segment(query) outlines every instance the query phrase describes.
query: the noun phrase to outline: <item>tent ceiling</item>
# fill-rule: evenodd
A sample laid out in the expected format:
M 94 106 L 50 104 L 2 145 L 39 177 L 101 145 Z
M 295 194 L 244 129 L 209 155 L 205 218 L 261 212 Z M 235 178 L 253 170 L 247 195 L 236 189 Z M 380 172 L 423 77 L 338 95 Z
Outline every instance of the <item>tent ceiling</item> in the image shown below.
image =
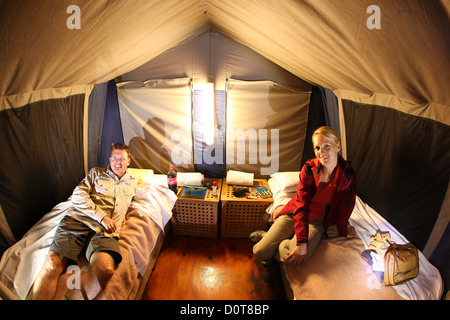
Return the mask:
M 116 1 L 103 0 L 95 1 L 58 1 L 53 0 L 27 1 L 0 1 L 1 66 L 2 76 L 6 81 L 0 81 L 0 96 L 22 93 L 40 89 L 105 82 L 137 67 L 189 37 L 208 30 L 208 20 L 203 14 L 203 6 L 197 1 L 181 1 L 177 0 L 149 1 L 128 0 Z M 66 12 L 69 6 L 76 3 L 80 7 L 81 29 L 67 29 L 66 22 L 71 15 Z
M 134 69 L 166 50 L 185 40 L 212 28 L 243 44 L 308 82 L 333 89 L 349 90 L 366 94 L 379 93 L 393 95 L 415 103 L 433 103 L 450 107 L 450 94 L 444 88 L 450 88 L 450 41 L 448 36 L 450 4 L 446 1 L 404 0 L 400 1 L 378 0 L 333 1 L 329 0 L 300 1 L 288 0 L 279 1 L 259 0 L 189 0 L 53 1 L 49 0 L 31 1 L 2 0 L 0 4 L 0 59 L 1 67 L 0 96 L 10 96 L 42 89 L 104 82 Z M 81 30 L 69 30 L 65 24 L 70 15 L 66 11 L 71 4 L 77 4 L 81 10 Z M 377 4 L 381 11 L 381 29 L 372 31 L 365 24 L 370 15 L 365 11 L 371 4 Z
M 332 89 L 346 89 L 370 94 L 374 92 L 392 94 L 417 102 L 431 101 L 448 105 L 450 101 L 448 94 L 442 88 L 442 80 L 448 84 L 449 78 L 446 74 L 450 71 L 450 44 L 447 30 L 450 30 L 448 15 L 436 1 L 374 1 L 379 5 L 381 12 L 381 30 L 371 30 L 367 28 L 366 22 L 370 15 L 366 13 L 367 8 L 375 2 L 371 0 L 345 1 L 256 1 L 234 2 L 232 1 L 209 1 L 208 15 L 215 26 L 225 34 L 246 45 L 298 76 L 309 82 Z

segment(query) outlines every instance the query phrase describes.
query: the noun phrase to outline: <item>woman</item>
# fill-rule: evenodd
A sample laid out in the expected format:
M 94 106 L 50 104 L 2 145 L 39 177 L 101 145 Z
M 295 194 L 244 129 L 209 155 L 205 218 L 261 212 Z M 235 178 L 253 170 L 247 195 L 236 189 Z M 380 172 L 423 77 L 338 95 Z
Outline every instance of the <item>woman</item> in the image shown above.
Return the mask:
M 316 157 L 306 162 L 300 173 L 300 178 L 296 196 L 287 203 L 275 216 L 275 221 L 267 233 L 259 231 L 254 232 L 250 237 L 253 241 L 258 242 L 254 245 L 253 252 L 266 265 L 274 256 L 277 260 L 295 264 L 299 264 L 312 255 L 328 225 L 336 224 L 339 235 L 346 236 L 347 232 L 348 220 L 354 208 L 356 192 L 356 174 L 347 162 L 339 154 L 341 147 L 341 140 L 336 131 L 329 127 L 323 126 L 316 130 L 313 135 L 312 140 Z

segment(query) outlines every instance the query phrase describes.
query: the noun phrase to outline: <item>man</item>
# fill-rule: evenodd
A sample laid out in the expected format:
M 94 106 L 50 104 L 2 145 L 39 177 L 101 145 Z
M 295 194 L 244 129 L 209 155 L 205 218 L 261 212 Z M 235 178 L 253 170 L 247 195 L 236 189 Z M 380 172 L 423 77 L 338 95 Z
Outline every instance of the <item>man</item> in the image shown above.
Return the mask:
M 70 199 L 72 206 L 68 213 L 61 221 L 57 229 L 50 249 L 43 267 L 39 273 L 30 294 L 32 299 L 49 299 L 62 298 L 68 289 L 64 286 L 65 291 L 56 293 L 61 275 L 66 268 L 69 262 L 77 262 L 80 254 L 84 253 L 90 265 L 89 271 L 81 275 L 81 296 L 76 298 L 94 299 L 113 275 L 115 268 L 122 260 L 117 240 L 125 215 L 134 195 L 138 179 L 130 175 L 127 169 L 130 162 L 130 150 L 127 145 L 120 143 L 112 144 L 109 165 L 105 168 L 93 168 L 74 190 Z

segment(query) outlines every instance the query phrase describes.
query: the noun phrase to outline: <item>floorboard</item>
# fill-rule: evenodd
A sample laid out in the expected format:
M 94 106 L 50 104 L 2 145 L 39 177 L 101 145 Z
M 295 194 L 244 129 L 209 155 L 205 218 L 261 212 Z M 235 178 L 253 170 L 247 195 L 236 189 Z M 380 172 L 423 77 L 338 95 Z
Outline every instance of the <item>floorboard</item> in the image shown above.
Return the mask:
M 157 260 L 143 297 L 144 300 L 281 300 L 286 298 L 278 263 L 274 263 L 269 267 L 263 267 L 253 255 L 252 250 L 253 243 L 248 239 L 214 239 L 183 236 L 176 236 L 170 231 Z

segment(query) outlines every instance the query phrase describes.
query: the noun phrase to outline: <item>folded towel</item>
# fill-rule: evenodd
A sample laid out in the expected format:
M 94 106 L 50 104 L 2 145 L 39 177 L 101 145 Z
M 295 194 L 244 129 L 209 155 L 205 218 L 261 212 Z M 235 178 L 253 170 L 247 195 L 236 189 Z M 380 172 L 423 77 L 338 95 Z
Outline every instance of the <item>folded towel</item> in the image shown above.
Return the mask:
M 229 184 L 238 185 L 253 186 L 254 173 L 249 173 L 231 170 L 230 169 L 227 173 L 226 181 L 228 185 Z
M 178 172 L 177 175 L 177 186 L 201 186 L 204 178 L 203 174 L 197 172 L 191 173 L 182 172 Z

